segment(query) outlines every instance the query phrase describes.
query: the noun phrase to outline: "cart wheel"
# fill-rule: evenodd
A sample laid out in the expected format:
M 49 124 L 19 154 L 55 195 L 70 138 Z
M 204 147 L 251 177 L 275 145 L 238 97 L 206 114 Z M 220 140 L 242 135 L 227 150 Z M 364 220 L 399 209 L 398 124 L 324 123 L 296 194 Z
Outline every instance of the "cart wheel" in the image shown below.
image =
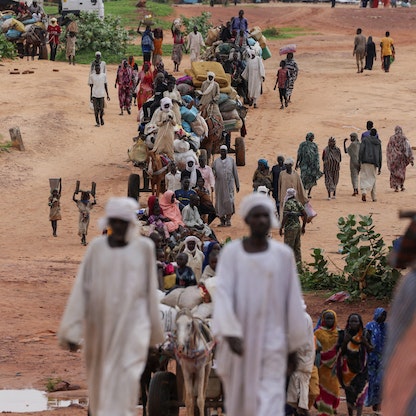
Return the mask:
M 141 177 L 137 174 L 130 174 L 130 175 L 128 179 L 128 197 L 130 197 L 136 200 L 136 202 L 139 198 L 140 178 Z
M 155 373 L 152 378 L 149 386 L 148 403 L 148 416 L 178 416 L 179 414 L 178 397 L 176 379 L 176 375 L 170 372 L 164 372 L 160 371 Z
M 239 166 L 245 166 L 245 143 L 243 138 L 238 136 L 235 140 L 236 165 Z

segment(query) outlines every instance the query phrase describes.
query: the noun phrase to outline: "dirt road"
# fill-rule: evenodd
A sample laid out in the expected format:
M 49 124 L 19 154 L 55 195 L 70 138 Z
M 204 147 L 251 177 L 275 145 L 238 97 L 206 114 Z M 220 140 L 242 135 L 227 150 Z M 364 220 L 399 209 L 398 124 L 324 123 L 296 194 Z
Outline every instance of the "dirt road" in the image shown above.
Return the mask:
M 0 244 L 0 312 L 2 319 L 0 326 L 0 388 L 44 388 L 48 378 L 60 378 L 85 387 L 85 373 L 80 356 L 59 350 L 55 335 L 78 265 L 85 251 L 77 235 L 77 209 L 71 199 L 76 179 L 87 187 L 92 180 L 97 183 L 98 205 L 93 209 L 89 240 L 98 233 L 95 221 L 102 215 L 105 202 L 110 195 L 126 195 L 128 175 L 135 170 L 126 161 L 126 151 L 136 133 L 135 114 L 119 116 L 117 93 L 113 87 L 116 66 L 109 66 L 108 73 L 111 101 L 106 109 L 105 126 L 96 128 L 89 106 L 88 67 L 57 62 L 20 60 L 0 63 L 0 133 L 2 141 L 8 140 L 8 129 L 17 125 L 22 130 L 26 152 L 0 152 L 0 174 L 2 229 Z M 416 84 L 413 74 L 416 48 L 412 40 L 416 32 L 413 9 L 360 9 L 355 6 L 338 6 L 332 10 L 328 4 L 289 4 L 272 3 L 264 5 L 243 5 L 250 26 L 303 27 L 309 34 L 292 40 L 269 42 L 273 57 L 265 62 L 266 79 L 258 108 L 248 112 L 247 165 L 238 169 L 242 186 L 236 201 L 251 191 L 251 178 L 259 158 L 266 157 L 272 165 L 278 154 L 295 157 L 298 146 L 308 132 L 313 131 L 321 152 L 330 136 L 336 137 L 338 146 L 352 132 L 362 133 L 368 119 L 373 120 L 383 142 L 383 152 L 396 125 L 401 125 L 412 145 L 416 145 L 416 117 L 413 101 Z M 416 169 L 409 167 L 405 192 L 395 193 L 389 188 L 389 174 L 385 164 L 378 180 L 378 201 L 364 203 L 352 196 L 347 157 L 343 157 L 340 182 L 336 200 L 327 201 L 323 178 L 314 190 L 312 202 L 318 216 L 308 228 L 302 242 L 303 259 L 308 259 L 311 247 L 323 247 L 335 263 L 340 263 L 336 237 L 338 217 L 350 214 L 373 215 L 376 228 L 389 244 L 408 224 L 397 220 L 398 208 L 414 208 Z M 362 27 L 364 36 L 372 35 L 377 45 L 385 30 L 390 30 L 396 45 L 396 60 L 389 74 L 381 72 L 379 59 L 373 71 L 357 75 L 352 50 L 356 27 Z M 278 49 L 285 44 L 294 42 L 299 46 L 296 57 L 300 70 L 291 105 L 283 111 L 279 110 L 278 95 L 273 89 L 279 60 Z M 62 218 L 58 225 L 58 238 L 53 238 L 48 217 L 48 180 L 52 177 L 63 177 Z M 176 16 L 198 14 L 204 9 L 212 12 L 214 25 L 236 14 L 239 7 L 177 6 Z M 334 305 L 343 326 L 349 311 L 360 311 L 368 321 L 379 302 L 371 301 L 352 305 Z M 217 231 L 221 239 L 244 236 L 245 227 L 236 216 L 231 229 Z M 314 319 L 324 306 L 322 295 L 306 295 L 309 311 Z M 9 75 L 13 68 L 34 70 L 34 74 Z M 81 409 L 59 410 L 62 415 L 84 413 Z M 173 70 L 173 63 L 165 57 L 167 70 Z M 186 69 L 187 57 L 181 68 Z M 146 195 L 140 202 L 146 205 Z

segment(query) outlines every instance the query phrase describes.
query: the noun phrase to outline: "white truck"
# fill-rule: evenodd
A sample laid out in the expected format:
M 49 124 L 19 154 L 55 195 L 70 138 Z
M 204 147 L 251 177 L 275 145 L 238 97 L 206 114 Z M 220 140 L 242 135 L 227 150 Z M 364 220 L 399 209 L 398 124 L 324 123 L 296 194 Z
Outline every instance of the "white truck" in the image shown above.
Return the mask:
M 93 12 L 97 13 L 102 20 L 104 17 L 104 4 L 103 0 L 60 0 L 59 7 L 59 12 L 64 18 L 68 14 L 72 13 L 78 16 L 81 11 L 88 12 Z

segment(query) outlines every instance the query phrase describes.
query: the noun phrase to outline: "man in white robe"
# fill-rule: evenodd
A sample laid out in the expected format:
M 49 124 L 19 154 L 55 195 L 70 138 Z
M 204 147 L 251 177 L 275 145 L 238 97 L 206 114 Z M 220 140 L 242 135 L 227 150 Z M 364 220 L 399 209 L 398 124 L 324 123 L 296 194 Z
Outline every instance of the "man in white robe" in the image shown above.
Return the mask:
M 227 156 L 227 146 L 223 144 L 220 148 L 220 157 L 215 160 L 212 166 L 212 168 L 215 178 L 215 206 L 216 212 L 221 221 L 220 226 L 231 226 L 231 218 L 235 211 L 234 200 L 234 185 L 238 194 L 240 186 L 239 183 L 239 179 L 235 160 Z
M 286 370 L 289 357 L 293 359 L 293 353 L 307 341 L 307 333 L 301 292 L 293 253 L 288 246 L 267 238 L 271 225 L 277 228 L 277 220 L 274 215 L 275 205 L 271 199 L 261 193 L 254 193 L 244 198 L 241 204 L 241 214 L 250 228 L 250 236 L 243 240 L 236 240 L 226 245 L 221 251 L 217 271 L 217 284 L 214 299 L 213 330 L 218 342 L 217 355 L 217 372 L 222 380 L 225 391 L 225 405 L 227 416 L 283 416 L 285 403 Z
M 190 51 L 190 59 L 191 63 L 195 61 L 199 61 L 200 60 L 200 56 L 201 48 L 206 46 L 203 40 L 202 35 L 198 30 L 197 26 L 193 26 L 193 32 L 190 33 L 187 38 L 187 44 L 186 48 Z
M 265 79 L 265 71 L 261 56 L 259 56 L 258 52 L 254 49 L 247 49 L 246 67 L 242 73 L 242 77 L 248 82 L 248 97 L 252 102 L 255 108 L 257 108 L 257 98 L 261 95 L 262 89 L 262 83 Z
M 103 228 L 108 225 L 113 229 L 111 235 L 99 237 L 92 241 L 82 262 L 59 329 L 58 336 L 61 345 L 75 352 L 83 344 L 87 369 L 89 396 L 89 410 L 91 416 L 133 416 L 137 414 L 136 408 L 139 389 L 139 380 L 145 366 L 149 347 L 164 341 L 158 307 L 157 288 L 157 275 L 154 244 L 151 240 L 143 237 L 136 237 L 135 212 L 138 208 L 137 202 L 130 198 L 111 198 L 106 207 L 106 216 L 102 224 Z
M 287 393 L 287 401 L 290 406 L 297 410 L 297 415 L 306 415 L 309 411 L 309 385 L 316 355 L 312 320 L 310 316 L 306 311 L 306 305 L 304 305 L 305 311 L 304 316 L 307 326 L 307 341 L 297 352 L 297 368 L 291 376 L 289 382 Z

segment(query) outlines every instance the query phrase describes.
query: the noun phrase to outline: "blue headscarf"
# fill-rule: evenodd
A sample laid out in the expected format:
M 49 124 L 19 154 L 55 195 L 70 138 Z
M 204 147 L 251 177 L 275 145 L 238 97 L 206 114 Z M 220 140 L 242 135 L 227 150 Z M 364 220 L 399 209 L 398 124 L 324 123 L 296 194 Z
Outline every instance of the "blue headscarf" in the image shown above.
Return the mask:
M 205 254 L 204 260 L 202 266 L 202 272 L 203 272 L 205 268 L 209 263 L 209 256 L 213 249 L 216 244 L 220 244 L 217 241 L 213 241 L 209 243 L 206 249 Z
M 267 168 L 269 167 L 268 165 L 268 161 L 265 159 L 260 159 L 259 158 L 258 163 L 261 164 Z
M 373 352 L 378 354 L 382 353 L 386 338 L 387 326 L 385 322 L 379 323 L 378 324 L 377 320 L 382 314 L 386 312 L 384 308 L 380 307 L 375 309 L 373 320 L 366 325 L 367 330 L 371 331 L 371 342 L 374 347 Z

